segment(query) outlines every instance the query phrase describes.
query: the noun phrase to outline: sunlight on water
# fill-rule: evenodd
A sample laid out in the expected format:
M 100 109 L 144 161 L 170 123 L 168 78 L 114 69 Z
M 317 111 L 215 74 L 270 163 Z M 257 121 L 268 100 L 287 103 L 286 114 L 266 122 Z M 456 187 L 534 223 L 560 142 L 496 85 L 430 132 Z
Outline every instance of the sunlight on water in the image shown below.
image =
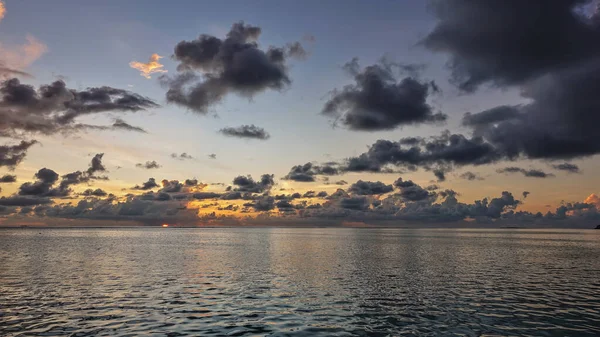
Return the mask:
M 155 229 L 0 229 L 0 336 L 123 336 L 127 335 L 192 336 L 433 336 L 445 335 L 600 336 L 600 232 L 590 231 L 347 229 Z

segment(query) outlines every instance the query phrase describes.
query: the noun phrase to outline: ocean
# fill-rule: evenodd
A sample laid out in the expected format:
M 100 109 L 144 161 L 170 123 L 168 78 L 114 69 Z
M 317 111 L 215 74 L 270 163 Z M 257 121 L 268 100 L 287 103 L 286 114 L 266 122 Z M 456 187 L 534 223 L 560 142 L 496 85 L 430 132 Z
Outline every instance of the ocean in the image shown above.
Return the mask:
M 191 229 L 169 228 L 104 228 L 46 229 L 27 228 L 23 229 L 0 229 L 0 336 L 600 336 L 600 230 L 449 229 L 292 228 L 229 228 Z

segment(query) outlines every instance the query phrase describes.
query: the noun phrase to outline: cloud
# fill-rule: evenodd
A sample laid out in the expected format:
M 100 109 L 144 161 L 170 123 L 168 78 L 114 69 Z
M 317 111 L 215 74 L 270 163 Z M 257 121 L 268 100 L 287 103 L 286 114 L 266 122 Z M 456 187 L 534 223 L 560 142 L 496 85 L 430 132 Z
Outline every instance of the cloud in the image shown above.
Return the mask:
M 353 76 L 356 83 L 332 91 L 331 96 L 322 109 L 322 114 L 334 118 L 336 123 L 339 122 L 343 125 L 353 130 L 369 131 L 386 130 L 394 129 L 400 126 L 413 124 L 442 122 L 446 120 L 446 115 L 439 113 L 434 113 L 432 108 L 427 102 L 429 95 L 437 90 L 437 86 L 432 82 L 424 82 L 411 76 L 398 80 L 392 69 L 404 66 L 386 62 L 369 66 L 361 70 L 356 58 L 344 66 Z
M 294 44 L 281 48 L 272 46 L 265 50 L 261 49 L 256 41 L 260 36 L 262 31 L 260 27 L 248 25 L 243 22 L 234 23 L 225 38 L 221 39 L 214 36 L 203 34 L 193 41 L 181 41 L 175 46 L 173 58 L 179 62 L 177 69 L 180 73 L 172 78 L 163 76 L 161 82 L 169 89 L 166 96 L 168 102 L 180 105 L 202 114 L 208 113 L 209 107 L 219 103 L 229 94 L 233 93 L 246 97 L 251 97 L 266 90 L 283 90 L 291 84 L 288 72 L 288 59 L 298 55 Z
M 172 153 L 171 156 L 172 158 L 181 160 L 192 159 L 194 158 L 190 155 L 184 152 L 178 155 L 177 153 Z
M 16 182 L 16 175 L 5 174 L 4 176 L 0 177 L 0 183 L 11 183 Z
M 26 156 L 27 150 L 32 146 L 38 142 L 34 140 L 30 141 L 22 141 L 16 145 L 0 145 L 0 167 L 6 166 L 12 169 L 16 167 Z
M 4 18 L 6 11 L 5 5 L 3 1 L 0 1 L 0 21 Z
M 392 185 L 387 185 L 379 181 L 374 182 L 358 180 L 358 181 L 349 187 L 348 192 L 358 195 L 378 195 L 388 193 L 394 190 Z
M 147 131 L 141 127 L 133 126 L 124 121 L 123 119 L 117 118 L 113 124 L 112 127 L 115 129 L 117 129 L 129 131 L 133 131 L 143 133 L 147 133 Z
M 367 152 L 355 157 L 349 157 L 342 166 L 342 170 L 353 172 L 387 172 L 386 167 L 391 165 L 413 171 L 420 167 L 428 170 L 441 169 L 445 172 L 455 167 L 461 167 L 467 165 L 481 165 L 495 162 L 502 158 L 495 148 L 480 137 L 474 137 L 468 138 L 463 135 L 445 132 L 438 136 L 433 136 L 414 145 L 407 145 L 402 138 L 400 141 L 378 140 L 369 148 Z
M 600 17 L 597 12 L 589 16 L 578 10 L 588 2 L 576 0 L 546 2 L 536 1 L 490 1 L 476 2 L 465 0 L 435 1 L 433 7 L 438 20 L 434 29 L 421 43 L 431 50 L 447 54 L 454 82 L 465 92 L 472 92 L 485 83 L 501 87 L 517 87 L 528 103 L 517 105 L 504 105 L 464 116 L 463 123 L 474 128 L 474 134 L 484 139 L 496 148 L 497 152 L 508 158 L 526 157 L 532 159 L 566 159 L 589 156 L 600 153 L 600 136 L 594 127 L 600 123 L 600 116 L 597 112 L 600 100 L 597 94 L 600 81 L 600 47 L 593 42 L 600 38 Z
M 149 169 L 156 169 L 162 167 L 155 161 L 147 161 L 144 163 L 138 163 L 137 162 L 136 167 L 140 168 Z
M 438 21 L 435 27 L 421 43 L 431 50 L 447 54 L 450 59 L 449 64 L 454 80 L 462 90 L 472 91 L 485 82 L 501 86 L 522 83 L 569 64 L 584 62 L 599 55 L 600 48 L 589 42 L 600 39 L 600 31 L 596 21 L 580 17 L 575 10 L 578 6 L 583 5 L 585 1 L 576 0 L 560 1 L 509 1 L 497 0 L 478 2 L 467 0 L 456 0 L 444 1 L 433 1 L 433 8 Z
M 245 138 L 253 139 L 266 140 L 270 138 L 270 134 L 260 127 L 253 125 L 242 125 L 238 127 L 227 127 L 219 130 L 219 132 L 225 135 L 230 137 Z
M 42 168 L 35 174 L 36 182 L 26 182 L 19 187 L 18 194 L 22 196 L 47 197 L 61 197 L 69 195 L 70 189 L 68 188 L 69 184 L 62 184 L 55 188 L 54 185 L 58 181 L 59 177 L 58 173 L 48 168 Z
M 102 159 L 104 155 L 104 153 L 97 153 L 92 159 L 90 165 L 87 171 L 88 175 L 92 176 L 94 174 L 98 172 L 106 172 L 106 168 L 105 167 L 102 163 Z
M 164 65 L 160 64 L 159 61 L 162 57 L 155 53 L 150 56 L 149 61 L 145 63 L 134 61 L 130 62 L 129 65 L 132 68 L 140 71 L 140 75 L 148 79 L 151 79 L 151 75 L 157 73 L 167 73 L 167 70 L 163 69 Z
M 250 175 L 246 176 L 238 176 L 233 179 L 233 186 L 237 186 L 232 190 L 241 192 L 262 193 L 271 189 L 274 184 L 274 174 L 262 174 L 260 181 L 255 181 Z
M 600 198 L 599 196 L 595 194 L 592 194 L 588 196 L 584 201 L 585 204 L 589 204 L 593 205 L 598 209 L 600 209 Z
M 67 88 L 63 81 L 59 80 L 47 85 L 42 85 L 36 90 L 33 86 L 22 84 L 18 79 L 14 78 L 0 82 L 0 134 L 6 137 L 21 137 L 25 134 L 37 133 L 47 135 L 62 133 L 66 134 L 88 129 L 100 130 L 113 129 L 109 127 L 75 123 L 76 119 L 82 116 L 110 112 L 136 112 L 158 107 L 156 103 L 150 99 L 126 90 L 117 89 L 106 86 L 86 89 L 81 91 Z
M 109 194 L 103 190 L 99 188 L 96 189 L 87 189 L 81 194 L 84 196 L 90 196 L 101 197 L 106 196 Z
M 339 170 L 332 165 L 324 164 L 326 165 L 316 165 L 310 162 L 303 165 L 297 165 L 293 166 L 288 174 L 281 179 L 290 180 L 300 182 L 314 182 L 317 175 L 335 175 L 339 174 Z
M 144 182 L 141 186 L 139 185 L 132 187 L 132 189 L 137 190 L 148 190 L 150 189 L 159 187 L 159 186 L 156 182 L 155 178 L 149 178 L 148 181 Z
M 15 46 L 5 46 L 0 43 L 0 79 L 12 76 L 32 77 L 24 70 L 30 65 L 46 53 L 48 49 L 46 45 L 30 35 L 26 35 L 26 44 Z M 3 13 L 3 8 L 0 4 L 0 20 Z
M 560 164 L 552 165 L 553 168 L 558 170 L 565 171 L 569 173 L 581 173 L 580 169 L 577 165 L 565 162 Z
M 460 178 L 471 181 L 476 180 L 484 180 L 482 177 L 477 174 L 470 171 L 466 171 L 460 175 Z
M 0 206 L 24 206 L 41 205 L 53 203 L 51 199 L 46 197 L 42 198 L 28 197 L 27 196 L 13 195 L 15 196 L 5 197 L 4 196 L 0 198 Z
M 445 173 L 442 169 L 434 169 L 433 172 L 435 176 L 436 177 L 438 182 L 442 182 L 446 180 Z
M 537 169 L 525 169 L 517 167 L 504 167 L 506 168 L 496 170 L 499 173 L 520 173 L 527 177 L 542 178 L 554 177 L 554 175 L 550 173 L 547 173 Z
M 436 196 L 436 193 L 423 188 L 411 180 L 404 181 L 402 178 L 399 178 L 392 184 L 400 190 L 397 196 L 404 202 L 413 202 L 427 200 L 434 200 Z
M 530 193 L 529 191 L 523 191 L 522 194 L 523 198 L 526 199 Z
M 208 157 L 210 159 L 216 159 L 217 157 L 217 155 L 213 153 L 211 154 L 209 154 Z

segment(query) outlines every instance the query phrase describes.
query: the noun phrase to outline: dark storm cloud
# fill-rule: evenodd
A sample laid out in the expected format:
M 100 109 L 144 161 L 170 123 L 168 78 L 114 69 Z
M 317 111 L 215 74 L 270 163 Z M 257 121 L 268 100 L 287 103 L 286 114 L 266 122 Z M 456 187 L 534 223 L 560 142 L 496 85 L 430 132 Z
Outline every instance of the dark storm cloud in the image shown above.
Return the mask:
M 316 165 L 310 162 L 303 165 L 296 165 L 292 167 L 290 171 L 287 175 L 282 178 L 285 180 L 290 180 L 300 182 L 312 182 L 316 180 L 314 176 L 321 175 L 335 175 L 340 173 L 337 168 L 331 165 L 326 164 L 324 165 Z
M 16 145 L 4 145 L 0 146 L 0 167 L 5 166 L 12 168 L 16 167 L 25 157 L 28 149 L 33 145 L 37 143 L 37 141 L 34 140 L 30 141 L 22 141 Z
M 354 59 L 343 67 L 353 75 L 355 83 L 332 91 L 330 99 L 325 103 L 321 113 L 335 119 L 335 123 L 339 123 L 353 130 L 369 131 L 390 130 L 405 125 L 424 123 L 441 122 L 446 120 L 446 115 L 439 113 L 434 113 L 433 109 L 427 102 L 428 96 L 438 88 L 431 82 L 425 82 L 413 77 L 406 77 L 399 80 L 393 71 L 397 66 L 396 64 L 384 62 L 360 69 L 357 59 Z
M 553 168 L 558 170 L 565 171 L 569 173 L 581 173 L 580 169 L 577 165 L 565 162 L 560 164 L 552 165 Z
M 482 180 L 484 179 L 477 174 L 470 171 L 466 171 L 460 175 L 460 178 L 471 181 L 476 180 Z
M 141 186 L 139 185 L 134 186 L 132 189 L 141 190 L 148 190 L 150 189 L 159 187 L 159 186 L 156 182 L 155 178 L 149 178 L 148 181 L 144 182 Z
M 550 173 L 547 173 L 537 169 L 525 169 L 517 167 L 505 167 L 507 168 L 498 169 L 497 172 L 500 173 L 520 173 L 527 177 L 542 178 L 554 177 L 554 175 Z
M 262 174 L 260 181 L 255 181 L 250 175 L 246 176 L 241 176 L 235 177 L 233 181 L 233 185 L 235 185 L 234 191 L 256 193 L 262 193 L 271 189 L 274 184 L 274 174 Z
M 0 183 L 11 183 L 16 182 L 16 175 L 5 174 L 4 176 L 0 177 Z
M 181 41 L 175 46 L 173 58 L 179 62 L 177 69 L 180 73 L 173 78 L 163 76 L 162 81 L 169 89 L 166 96 L 168 102 L 180 105 L 202 114 L 206 114 L 211 106 L 219 103 L 230 93 L 235 93 L 242 96 L 251 97 L 268 89 L 273 90 L 281 90 L 289 86 L 291 82 L 288 73 L 288 59 L 292 57 L 305 56 L 305 51 L 299 43 L 294 43 L 282 48 L 270 47 L 265 50 L 261 49 L 256 41 L 262 32 L 260 27 L 252 26 L 240 22 L 233 24 L 225 39 L 203 34 L 193 41 Z M 203 74 L 201 78 L 196 73 Z
M 358 180 L 358 181 L 349 187 L 348 192 L 358 195 L 375 195 L 384 194 L 393 191 L 393 186 L 385 184 L 379 181 L 374 182 Z
M 495 147 L 498 153 L 510 159 L 521 157 L 547 159 L 565 159 L 588 156 L 600 153 L 600 134 L 596 131 L 600 116 L 597 112 L 600 105 L 600 47 L 595 43 L 600 37 L 600 23 L 597 11 L 591 16 L 580 11 L 582 5 L 590 5 L 590 1 L 578 0 L 552 1 L 535 0 L 531 1 L 505 0 L 480 1 L 452 0 L 448 1 L 436 1 L 434 7 L 438 22 L 433 31 L 424 39 L 423 44 L 432 50 L 448 54 L 454 79 L 460 88 L 466 91 L 473 91 L 482 84 L 489 83 L 499 86 L 519 85 L 522 96 L 530 102 L 520 105 L 504 105 L 477 113 L 466 115 L 463 122 L 474 128 L 474 132 Z
M 158 107 L 160 106 L 150 99 L 128 91 L 109 87 L 88 88 L 82 91 L 67 88 L 65 83 L 59 80 L 47 85 L 42 85 L 36 90 L 33 86 L 22 84 L 18 79 L 14 78 L 0 83 L 0 134 L 12 137 L 18 137 L 23 134 L 30 133 L 38 133 L 48 135 L 58 133 L 70 133 L 82 130 L 90 129 L 94 130 L 123 129 L 123 125 L 119 125 L 118 121 L 114 127 L 88 125 L 75 123 L 79 116 L 109 112 L 135 112 Z
M 138 163 L 137 162 L 136 167 L 140 168 L 149 169 L 156 169 L 162 167 L 155 161 L 147 161 L 144 163 Z
M 264 129 L 260 127 L 253 125 L 242 125 L 238 127 L 228 127 L 220 129 L 219 132 L 226 136 L 232 137 L 243 138 L 255 139 L 266 140 L 270 138 L 270 134 Z
M 370 203 L 368 198 L 363 196 L 355 196 L 351 197 L 347 197 L 339 199 L 339 207 L 340 207 L 344 209 L 356 210 L 365 211 L 369 208 Z
M 438 19 L 437 24 L 433 30 L 422 42 L 428 49 L 448 54 L 450 58 L 449 65 L 452 71 L 453 78 L 462 90 L 471 91 L 483 83 L 490 82 L 497 85 L 519 84 L 556 69 L 597 57 L 600 51 L 600 47 L 592 42 L 600 40 L 600 33 L 597 23 L 576 13 L 575 8 L 590 1 L 578 0 L 550 1 L 542 0 L 521 1 L 517 0 L 497 0 L 481 1 L 459 0 L 441 0 L 433 2 L 434 12 Z
M 189 159 L 193 159 L 193 157 L 185 152 L 184 152 L 180 154 L 174 153 L 171 154 L 171 157 L 175 159 L 184 160 Z
M 123 119 L 117 118 L 111 126 L 115 129 L 119 129 L 129 131 L 133 131 L 143 133 L 147 133 L 147 131 L 143 128 L 131 125 L 124 121 Z

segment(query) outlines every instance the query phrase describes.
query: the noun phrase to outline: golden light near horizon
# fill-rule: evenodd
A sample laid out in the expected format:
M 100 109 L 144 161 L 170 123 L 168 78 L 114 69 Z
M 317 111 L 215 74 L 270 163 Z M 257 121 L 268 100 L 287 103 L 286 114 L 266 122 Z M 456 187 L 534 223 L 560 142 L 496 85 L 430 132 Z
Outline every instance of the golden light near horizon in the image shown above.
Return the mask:
M 165 228 L 169 227 L 169 224 L 165 224 L 167 223 L 161 225 L 163 226 L 161 227 Z

